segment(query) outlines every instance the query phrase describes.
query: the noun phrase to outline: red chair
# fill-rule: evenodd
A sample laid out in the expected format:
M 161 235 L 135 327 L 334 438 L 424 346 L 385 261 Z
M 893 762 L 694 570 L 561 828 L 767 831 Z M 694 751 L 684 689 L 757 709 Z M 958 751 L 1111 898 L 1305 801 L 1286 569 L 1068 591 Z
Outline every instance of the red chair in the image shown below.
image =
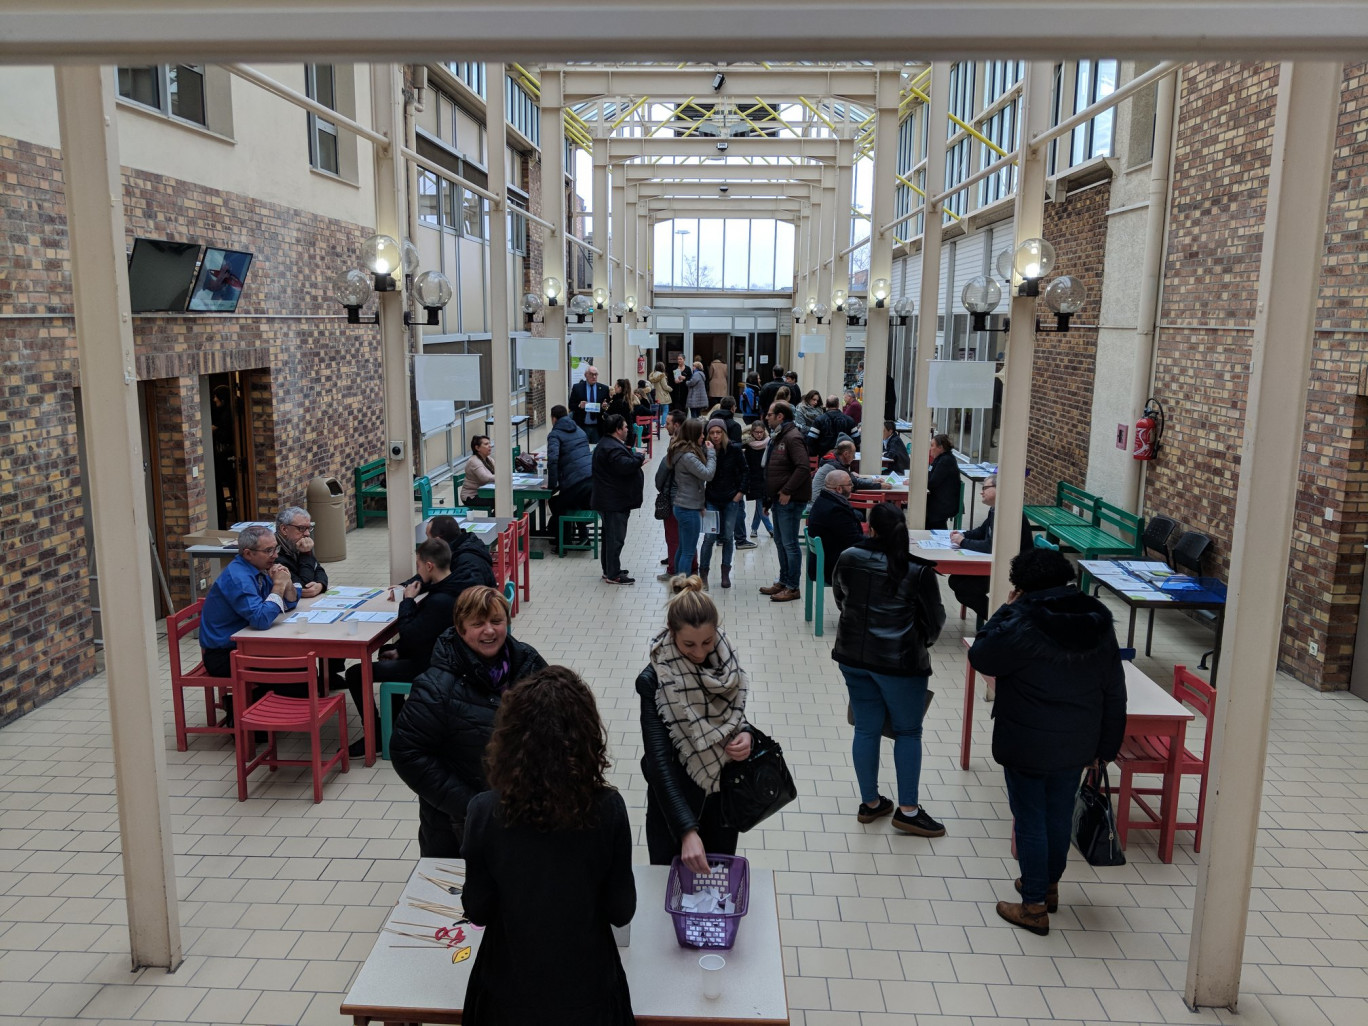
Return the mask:
M 1134 775 L 1139 774 L 1164 774 L 1167 765 L 1170 739 L 1166 737 L 1127 736 L 1115 761 L 1121 771 L 1119 784 L 1110 790 L 1118 795 L 1117 818 L 1119 839 L 1124 848 L 1130 829 L 1159 829 L 1162 809 L 1153 807 L 1142 796 L 1162 795 L 1161 788 L 1139 788 L 1134 786 Z M 1200 757 L 1184 747 L 1179 766 L 1180 775 L 1196 775 L 1200 778 L 1197 818 L 1193 821 L 1177 821 L 1174 830 L 1194 830 L 1194 852 L 1200 852 L 1214 721 L 1215 687 L 1176 664 L 1174 670 L 1173 697 L 1202 715 L 1206 723 L 1203 747 Z M 1143 815 L 1135 818 L 1131 814 L 1132 799 Z
M 180 644 L 182 639 L 198 628 L 205 599 L 200 599 L 189 606 L 168 616 L 166 621 L 174 717 L 176 731 L 177 751 L 187 751 L 189 734 L 232 734 L 234 729 L 227 724 L 227 710 L 220 699 L 230 686 L 230 680 L 209 676 L 201 660 L 186 672 L 182 667 Z M 187 688 L 201 689 L 206 705 L 206 725 L 187 726 L 183 692 Z M 218 716 L 221 710 L 224 714 L 223 719 Z
M 658 433 L 659 423 L 655 417 L 645 417 L 637 416 L 634 424 L 640 429 L 639 434 L 644 441 L 648 452 L 648 459 L 653 458 L 653 445 L 652 428 Z
M 322 775 L 340 762 L 342 772 L 348 772 L 349 766 L 345 694 L 321 695 L 314 653 L 288 658 L 247 657 L 234 650 L 232 654 L 234 704 L 239 711 L 235 719 L 236 759 L 239 802 L 247 799 L 247 775 L 261 765 L 268 765 L 273 773 L 281 765 L 310 766 L 312 771 L 314 803 L 322 802 Z M 310 734 L 311 756 L 308 760 L 279 758 L 276 735 L 282 731 L 305 732 Z M 324 762 L 322 752 L 321 727 L 335 716 L 338 724 L 339 750 Z M 254 731 L 267 732 L 266 749 L 259 755 L 255 755 Z M 273 689 L 255 702 L 249 701 L 256 687 Z M 303 691 L 305 697 L 291 697 L 274 689 Z
M 530 514 L 525 514 L 516 521 L 509 527 L 513 534 L 512 562 L 510 578 L 515 583 L 514 614 L 519 610 L 521 601 L 530 601 L 531 532 L 530 523 Z

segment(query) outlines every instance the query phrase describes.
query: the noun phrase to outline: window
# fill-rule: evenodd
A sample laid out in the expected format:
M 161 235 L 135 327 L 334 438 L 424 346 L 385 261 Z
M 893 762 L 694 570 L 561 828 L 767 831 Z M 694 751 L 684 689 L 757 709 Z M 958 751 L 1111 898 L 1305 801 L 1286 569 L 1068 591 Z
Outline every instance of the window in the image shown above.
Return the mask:
M 1116 59 L 1108 60 L 1079 60 L 1074 95 L 1073 113 L 1078 113 L 1115 91 L 1118 71 Z M 1097 115 L 1072 133 L 1070 164 L 1076 165 L 1095 157 L 1112 155 L 1116 110 L 1112 108 Z
M 949 113 L 969 123 L 975 114 L 975 88 L 976 62 L 959 62 L 952 67 L 950 72 Z M 967 178 L 971 172 L 970 164 L 973 139 L 965 133 L 965 137 L 947 148 L 945 187 L 950 188 Z M 945 207 L 947 216 L 952 213 L 962 216 L 968 212 L 968 190 L 962 190 L 946 200 Z M 950 122 L 946 127 L 948 135 L 953 136 L 962 133 L 954 123 Z
M 126 66 L 117 68 L 118 96 L 172 117 L 207 127 L 208 123 L 205 96 L 205 71 L 203 65 L 176 64 L 171 65 Z
M 1019 127 L 1020 92 L 996 111 L 982 126 L 983 134 L 1002 150 L 1010 152 L 1017 148 Z M 1024 61 L 992 61 L 987 63 L 985 70 L 985 106 L 990 107 L 1013 91 L 1023 75 Z M 979 205 L 986 205 L 1013 194 L 1016 183 L 1016 166 L 1008 166 L 996 172 L 979 185 Z M 985 168 L 1000 159 L 1000 153 L 985 145 L 981 150 L 982 154 L 980 168 Z
M 520 83 L 509 77 L 506 81 L 506 116 L 508 123 L 534 144 L 540 145 L 539 136 L 540 108 Z
M 516 254 L 527 255 L 528 222 L 526 218 L 512 212 L 516 210 L 528 210 L 528 204 L 526 200 L 514 195 L 510 192 L 509 197 L 508 230 L 509 250 Z
M 420 169 L 417 173 L 418 199 L 418 215 L 421 222 L 436 227 L 440 224 L 438 200 L 439 194 L 438 178 L 430 172 Z
M 307 116 L 309 139 L 310 163 L 314 168 L 334 174 L 340 174 L 338 132 L 335 124 L 310 112 Z M 310 64 L 305 66 L 306 76 L 306 96 L 333 110 L 338 110 L 335 67 L 327 64 Z
M 474 193 L 465 189 L 461 189 L 463 231 L 466 236 L 477 239 L 486 239 L 484 213 L 485 201 Z
M 447 67 L 454 75 L 480 97 L 485 97 L 485 65 L 481 62 L 448 62 Z

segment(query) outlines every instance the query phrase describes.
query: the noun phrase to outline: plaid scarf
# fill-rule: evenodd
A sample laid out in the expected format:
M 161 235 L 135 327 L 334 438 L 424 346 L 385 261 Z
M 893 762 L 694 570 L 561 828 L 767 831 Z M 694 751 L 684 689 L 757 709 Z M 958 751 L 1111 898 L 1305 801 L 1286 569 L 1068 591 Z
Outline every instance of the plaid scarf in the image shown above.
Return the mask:
M 748 679 L 725 635 L 718 631 L 716 648 L 701 665 L 695 664 L 678 651 L 667 628 L 651 641 L 650 658 L 659 682 L 656 698 L 657 708 L 688 776 L 708 794 L 719 791 L 721 770 L 729 760 L 724 750 L 726 745 L 745 724 L 744 709 L 748 686 Z

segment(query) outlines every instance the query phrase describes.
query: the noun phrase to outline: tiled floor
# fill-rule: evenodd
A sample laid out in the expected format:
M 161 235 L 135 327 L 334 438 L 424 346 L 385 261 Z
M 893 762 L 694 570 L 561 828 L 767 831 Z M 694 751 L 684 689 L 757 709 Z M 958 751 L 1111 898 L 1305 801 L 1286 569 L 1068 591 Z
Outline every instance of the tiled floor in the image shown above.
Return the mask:
M 1368 1022 L 1368 707 L 1351 695 L 1319 695 L 1286 678 L 1278 682 L 1239 1017 L 1217 1011 L 1189 1012 L 1181 1001 L 1196 865 L 1189 835 L 1180 835 L 1174 864 L 1158 864 L 1152 836 L 1133 839 L 1125 868 L 1094 870 L 1076 858 L 1068 869 L 1050 937 L 1037 938 L 999 923 L 991 903 L 1012 894 L 1007 807 L 999 769 L 989 761 L 987 707 L 979 706 L 971 770 L 957 766 L 965 623 L 953 618 L 934 652 L 936 698 L 927 721 L 922 787 L 928 809 L 949 827 L 946 838 L 924 841 L 856 821 L 844 693 L 829 655 L 835 608 L 827 602 L 827 638 L 815 640 L 803 623 L 801 603 L 773 604 L 756 593 L 776 568 L 771 541 L 738 555 L 734 589 L 713 591 L 752 678 L 751 716 L 782 739 L 801 788 L 798 802 L 743 840 L 742 854 L 776 871 L 789 999 L 795 1024 L 960 1026 L 1036 1022 L 1352 1024 Z M 416 801 L 385 762 L 328 779 L 322 805 L 310 802 L 307 776 L 287 770 L 253 778 L 249 802 L 237 803 L 229 745 L 220 739 L 196 739 L 187 753 L 175 753 L 169 699 L 165 707 L 167 755 L 185 961 L 177 972 L 129 971 L 104 680 L 100 676 L 0 731 L 0 1024 L 82 1022 L 340 1023 L 339 1002 L 416 857 Z M 605 586 L 587 553 L 533 563 L 533 601 L 513 624 L 518 635 L 591 681 L 610 729 L 615 783 L 624 791 L 640 834 L 644 802 L 633 678 L 646 659 L 646 641 L 662 621 L 662 587 L 652 580 L 663 545 L 647 507 L 632 518 L 624 564 L 642 580 L 634 589 Z M 1195 665 L 1211 633 L 1170 613 L 1157 624 L 1155 655 L 1139 665 L 1157 679 L 1168 679 L 1174 661 Z M 387 578 L 384 527 L 349 535 L 349 560 L 328 567 L 337 583 L 383 583 Z

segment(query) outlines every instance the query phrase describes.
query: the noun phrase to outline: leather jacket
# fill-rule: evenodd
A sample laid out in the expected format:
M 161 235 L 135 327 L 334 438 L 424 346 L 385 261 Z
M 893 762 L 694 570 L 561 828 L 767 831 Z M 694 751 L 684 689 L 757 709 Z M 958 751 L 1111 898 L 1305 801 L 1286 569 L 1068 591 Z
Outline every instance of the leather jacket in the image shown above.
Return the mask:
M 837 663 L 901 677 L 925 677 L 932 673 L 928 649 L 938 638 L 946 619 L 934 564 L 911 554 L 908 571 L 896 589 L 890 589 L 888 558 L 868 540 L 845 550 L 836 561 L 832 576 L 833 594 L 841 612 L 832 657 Z

